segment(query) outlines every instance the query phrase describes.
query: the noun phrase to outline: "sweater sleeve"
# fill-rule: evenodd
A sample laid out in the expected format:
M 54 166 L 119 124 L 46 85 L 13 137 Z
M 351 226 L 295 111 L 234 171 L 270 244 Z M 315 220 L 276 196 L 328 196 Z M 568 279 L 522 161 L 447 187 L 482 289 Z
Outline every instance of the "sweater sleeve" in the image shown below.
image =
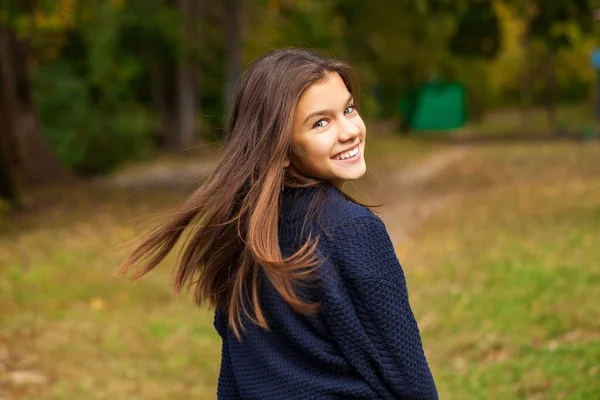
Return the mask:
M 227 320 L 225 315 L 220 308 L 216 308 L 214 322 L 214 326 L 222 340 L 222 346 L 220 370 L 218 379 L 217 394 L 217 399 L 237 399 L 241 398 L 237 388 L 236 380 L 233 371 L 233 367 L 229 350 L 227 334 Z
M 352 366 L 385 398 L 418 399 L 438 399 L 438 394 L 423 349 L 419 330 L 410 306 L 405 277 L 384 224 L 378 216 L 372 215 L 355 219 L 335 229 L 330 239 L 331 260 L 339 275 L 338 280 L 342 298 L 347 300 L 334 299 L 329 309 L 334 315 L 333 322 L 336 326 L 333 330 L 337 334 L 339 345 Z

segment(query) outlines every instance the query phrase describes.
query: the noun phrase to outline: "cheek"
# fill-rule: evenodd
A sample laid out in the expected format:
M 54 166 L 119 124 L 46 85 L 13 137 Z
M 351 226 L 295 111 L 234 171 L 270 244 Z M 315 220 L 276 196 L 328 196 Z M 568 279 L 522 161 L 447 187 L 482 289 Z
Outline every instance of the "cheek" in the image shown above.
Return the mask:
M 331 145 L 328 141 L 323 138 L 314 138 L 314 140 L 308 141 L 303 143 L 296 146 L 296 153 L 299 158 L 306 163 L 307 162 L 314 163 L 329 157 L 331 149 Z
M 329 159 L 333 148 L 335 144 L 331 139 L 324 135 L 313 143 L 313 155 L 318 158 L 322 162 L 327 162 Z

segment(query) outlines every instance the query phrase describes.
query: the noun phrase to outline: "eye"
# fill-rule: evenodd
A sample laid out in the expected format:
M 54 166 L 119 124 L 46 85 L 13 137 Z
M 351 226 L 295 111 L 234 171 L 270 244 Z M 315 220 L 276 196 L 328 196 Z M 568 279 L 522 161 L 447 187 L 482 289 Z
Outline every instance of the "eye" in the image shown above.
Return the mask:
M 322 128 L 328 125 L 328 124 L 327 120 L 323 119 L 321 119 L 314 124 L 313 128 Z
M 353 105 L 349 105 L 344 111 L 344 115 L 346 115 L 350 114 L 355 111 L 355 106 Z

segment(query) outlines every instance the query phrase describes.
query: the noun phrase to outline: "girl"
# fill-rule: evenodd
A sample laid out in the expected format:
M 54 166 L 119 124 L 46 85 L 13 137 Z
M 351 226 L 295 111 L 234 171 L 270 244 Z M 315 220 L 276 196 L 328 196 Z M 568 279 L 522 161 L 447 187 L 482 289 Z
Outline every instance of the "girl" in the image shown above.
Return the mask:
M 423 349 L 417 324 L 410 307 L 404 276 L 383 222 L 371 210 L 351 199 L 340 190 L 344 182 L 360 178 L 367 171 L 364 157 L 366 130 L 358 111 L 358 85 L 352 70 L 345 63 L 302 50 L 277 50 L 258 59 L 245 73 L 234 100 L 221 161 L 206 182 L 191 196 L 171 220 L 151 234 L 119 269 L 123 274 L 144 258 L 145 266 L 132 276 L 136 280 L 158 265 L 172 249 L 186 228 L 191 228 L 175 277 L 175 293 L 187 286 L 193 287 L 195 302 L 215 306 L 214 326 L 222 339 L 222 356 L 217 394 L 219 399 L 437 399 L 437 391 Z

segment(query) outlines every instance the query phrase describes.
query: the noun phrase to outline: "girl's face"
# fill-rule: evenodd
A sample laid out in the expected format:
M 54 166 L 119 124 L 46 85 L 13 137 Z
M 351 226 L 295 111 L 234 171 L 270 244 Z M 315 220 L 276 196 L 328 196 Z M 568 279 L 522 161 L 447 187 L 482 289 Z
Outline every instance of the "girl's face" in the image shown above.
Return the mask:
M 302 94 L 295 110 L 292 143 L 292 155 L 291 160 L 286 161 L 285 167 L 290 164 L 304 175 L 332 182 L 336 186 L 340 188 L 344 181 L 359 179 L 366 171 L 364 156 L 366 133 L 365 125 L 354 106 L 354 100 L 338 73 L 329 72 L 324 80 L 312 85 Z

